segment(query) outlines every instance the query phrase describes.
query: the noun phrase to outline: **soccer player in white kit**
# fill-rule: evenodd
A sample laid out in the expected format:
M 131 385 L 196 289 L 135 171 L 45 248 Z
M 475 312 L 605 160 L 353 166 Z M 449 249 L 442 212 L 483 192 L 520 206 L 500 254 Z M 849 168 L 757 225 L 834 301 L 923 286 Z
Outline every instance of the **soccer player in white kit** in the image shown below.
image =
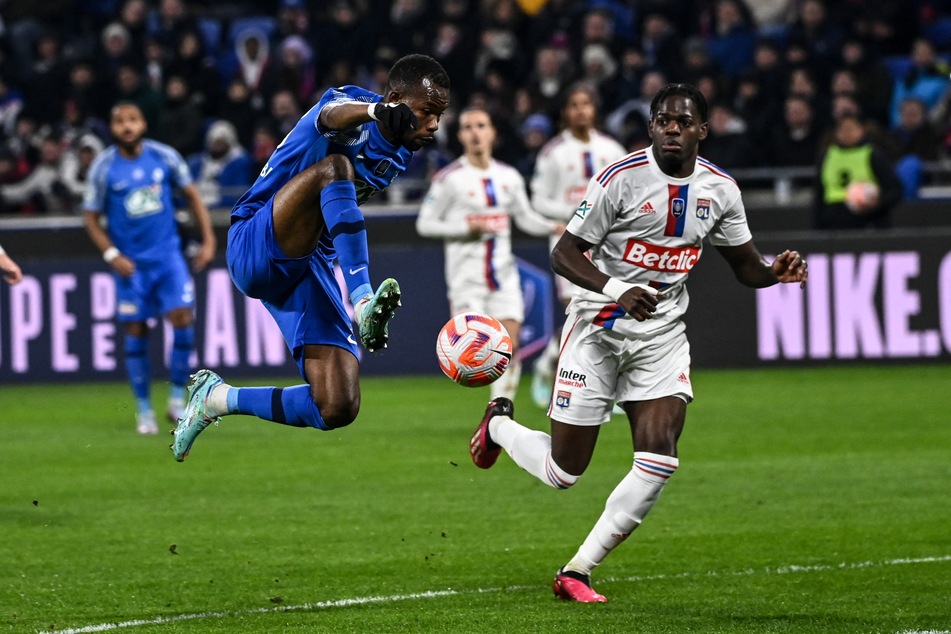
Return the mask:
M 518 465 L 544 483 L 558 489 L 569 489 L 588 468 L 601 424 L 608 422 L 613 401 L 621 402 L 630 422 L 634 451 L 632 469 L 608 497 L 604 511 L 575 555 L 555 574 L 554 593 L 563 600 L 604 603 L 607 599 L 591 587 L 590 572 L 641 523 L 678 467 L 677 442 L 684 425 L 687 405 L 692 399 L 689 349 L 682 317 L 688 302 L 685 280 L 699 258 L 705 236 L 725 259 L 740 282 L 755 289 L 781 283 L 807 284 L 807 264 L 796 251 L 784 251 L 768 264 L 752 242 L 738 185 L 730 176 L 698 155 L 698 144 L 708 134 L 706 99 L 691 85 L 669 84 L 653 97 L 649 125 L 652 147 L 631 154 L 600 172 L 589 184 L 585 196 L 552 254 L 553 269 L 583 289 L 571 302 L 562 340 L 553 401 L 549 408 L 551 435 L 516 424 L 512 402 L 499 398 L 490 401 L 484 417 L 470 441 L 470 452 L 477 467 L 491 468 L 503 448 Z
M 460 113 L 458 138 L 464 149 L 464 154 L 436 174 L 421 207 L 416 224 L 419 235 L 445 240 L 445 272 L 451 314 L 476 311 L 498 318 L 513 339 L 513 358 L 503 376 L 492 384 L 492 395 L 513 399 L 517 390 L 521 371 L 518 355 L 519 331 L 524 318 L 524 305 L 517 266 L 511 243 L 511 219 L 526 233 L 542 236 L 563 232 L 565 223 L 547 219 L 534 211 L 529 202 L 524 180 L 515 168 L 491 158 L 496 131 L 486 110 L 471 108 Z
M 567 223 L 583 199 L 588 183 L 593 176 L 626 154 L 624 147 L 611 137 L 599 131 L 595 126 L 597 119 L 597 94 L 590 84 L 579 82 L 569 87 L 565 94 L 562 112 L 563 130 L 543 147 L 539 154 L 531 183 L 531 201 L 534 209 L 550 219 Z M 555 365 L 558 357 L 560 329 L 535 361 L 532 383 L 532 398 L 541 407 L 548 407 L 551 399 Z M 558 298 L 566 306 L 578 288 L 563 277 L 555 274 L 555 286 Z M 550 249 L 554 247 L 560 236 L 554 234 L 550 239 Z

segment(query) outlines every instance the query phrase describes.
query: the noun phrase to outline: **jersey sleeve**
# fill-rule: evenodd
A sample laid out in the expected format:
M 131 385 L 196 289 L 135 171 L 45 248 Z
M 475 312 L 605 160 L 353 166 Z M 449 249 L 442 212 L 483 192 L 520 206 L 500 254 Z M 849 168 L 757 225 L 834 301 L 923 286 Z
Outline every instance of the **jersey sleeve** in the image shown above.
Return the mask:
M 316 105 L 311 111 L 314 117 L 314 125 L 318 135 L 322 136 L 342 145 L 356 145 L 364 140 L 367 133 L 365 129 L 367 123 L 350 130 L 332 130 L 321 124 L 321 113 L 327 108 L 332 108 L 344 103 L 361 102 L 368 104 L 381 100 L 380 95 L 355 86 L 344 86 L 337 88 L 331 88 L 326 91 Z
M 106 153 L 100 153 L 91 166 L 83 196 L 82 205 L 82 210 L 93 212 L 102 213 L 105 208 L 105 198 L 107 190 L 107 186 L 106 179 L 109 165 L 106 161 Z
M 709 243 L 715 246 L 737 246 L 752 240 L 752 234 L 749 228 L 741 195 L 738 191 L 735 200 L 731 206 L 726 210 L 709 234 Z
M 450 179 L 437 176 L 433 181 L 424 199 L 417 217 L 416 226 L 417 232 L 424 237 L 449 239 L 466 237 L 469 233 L 468 225 L 459 218 L 455 217 L 451 213 L 454 197 Z
M 558 185 L 558 166 L 553 152 L 547 152 L 543 149 L 537 159 L 535 168 L 531 180 L 532 204 L 535 210 L 549 218 L 565 218 L 569 210 L 565 208 L 567 206 L 558 194 L 561 190 Z
M 163 155 L 163 157 L 169 168 L 169 177 L 172 185 L 179 188 L 185 188 L 193 183 L 191 172 L 186 161 L 180 153 L 173 148 L 169 147 Z
M 599 244 L 611 229 L 617 217 L 617 205 L 612 198 L 608 189 L 599 182 L 597 178 L 593 178 L 589 183 L 584 198 L 577 208 L 567 226 L 567 231 L 576 236 L 594 245 Z M 613 182 L 617 182 L 616 178 Z
M 541 236 L 549 235 L 554 231 L 556 223 L 537 212 L 530 202 L 527 194 L 524 180 L 518 172 L 512 169 L 510 173 L 513 193 L 511 215 L 518 227 L 530 235 Z

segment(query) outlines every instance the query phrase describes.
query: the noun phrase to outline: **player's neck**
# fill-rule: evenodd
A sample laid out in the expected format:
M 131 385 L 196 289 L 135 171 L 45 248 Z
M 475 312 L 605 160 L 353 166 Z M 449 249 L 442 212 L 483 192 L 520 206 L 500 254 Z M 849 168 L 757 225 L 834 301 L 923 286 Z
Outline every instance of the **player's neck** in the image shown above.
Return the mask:
M 589 143 L 591 139 L 591 128 L 571 128 L 570 131 L 571 135 L 576 139 L 584 143 Z
M 475 167 L 481 169 L 488 169 L 491 162 L 491 155 L 487 153 L 468 153 L 466 156 L 469 162 Z
M 136 158 L 141 154 L 143 145 L 141 141 L 132 146 L 118 145 L 118 150 L 121 157 L 128 158 Z

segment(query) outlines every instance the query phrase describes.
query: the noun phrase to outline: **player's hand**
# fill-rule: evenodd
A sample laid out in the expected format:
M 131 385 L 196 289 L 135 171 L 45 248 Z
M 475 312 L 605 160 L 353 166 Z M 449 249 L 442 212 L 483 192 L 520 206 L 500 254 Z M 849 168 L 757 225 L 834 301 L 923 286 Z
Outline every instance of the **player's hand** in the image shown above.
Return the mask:
M 22 272 L 19 266 L 10 257 L 3 253 L 0 257 L 0 272 L 3 278 L 8 284 L 13 285 L 19 283 L 23 278 Z
M 491 232 L 485 217 L 476 215 L 471 215 L 466 217 L 466 221 L 468 229 L 469 237 L 474 239 L 479 238 L 485 233 Z
M 409 106 L 403 103 L 393 103 L 379 102 L 374 105 L 373 114 L 375 120 L 392 132 L 396 136 L 401 138 L 408 129 L 417 129 L 418 121 L 416 115 Z
M 799 282 L 801 288 L 805 288 L 808 277 L 808 268 L 805 259 L 796 251 L 787 250 L 777 256 L 771 265 L 771 270 L 779 282 L 784 283 L 790 283 Z
M 214 241 L 204 241 L 193 259 L 193 267 L 196 273 L 203 270 L 211 263 L 215 256 L 216 249 L 216 245 Z
M 136 269 L 135 263 L 131 259 L 124 255 L 120 254 L 113 259 L 110 265 L 121 277 L 129 277 L 133 275 Z
M 619 299 L 619 305 L 631 316 L 638 321 L 644 321 L 652 317 L 660 300 L 664 297 L 659 294 L 656 290 L 642 285 L 638 285 L 626 291 Z

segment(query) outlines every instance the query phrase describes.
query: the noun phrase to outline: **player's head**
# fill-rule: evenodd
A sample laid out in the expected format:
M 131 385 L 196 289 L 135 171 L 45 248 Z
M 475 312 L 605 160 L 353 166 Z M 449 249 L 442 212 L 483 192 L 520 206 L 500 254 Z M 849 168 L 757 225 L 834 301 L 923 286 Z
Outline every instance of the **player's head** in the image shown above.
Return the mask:
M 390 70 L 384 102 L 403 102 L 412 108 L 418 120 L 417 128 L 408 130 L 396 142 L 408 149 L 414 151 L 432 142 L 442 114 L 449 105 L 450 80 L 442 66 L 434 58 L 420 54 L 412 54 L 403 57 L 396 61 Z
M 706 99 L 695 87 L 685 84 L 668 84 L 655 94 L 651 102 L 648 132 L 652 140 L 652 151 L 662 169 L 671 176 L 682 177 L 692 173 L 697 155 L 699 142 L 707 136 L 709 111 Z
M 565 92 L 562 110 L 562 117 L 564 124 L 568 129 L 586 132 L 591 130 L 594 126 L 596 121 L 598 105 L 598 98 L 596 90 L 591 84 L 584 82 L 578 82 L 571 85 Z
M 491 155 L 492 148 L 496 139 L 496 130 L 487 111 L 478 107 L 468 107 L 460 113 L 458 120 L 459 124 L 458 138 L 467 155 L 476 154 Z
M 134 149 L 141 141 L 147 131 L 147 123 L 139 106 L 132 101 L 120 101 L 113 106 L 110 117 L 110 131 L 117 145 L 126 150 Z

